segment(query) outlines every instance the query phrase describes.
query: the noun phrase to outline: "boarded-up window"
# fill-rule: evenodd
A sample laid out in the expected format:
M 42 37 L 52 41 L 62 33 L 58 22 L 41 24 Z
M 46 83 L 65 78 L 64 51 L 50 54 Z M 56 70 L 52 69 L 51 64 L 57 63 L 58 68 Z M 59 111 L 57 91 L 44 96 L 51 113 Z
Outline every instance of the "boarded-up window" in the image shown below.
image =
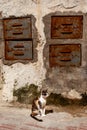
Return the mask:
M 82 38 L 83 30 L 83 16 L 52 16 L 51 19 L 51 38 L 62 39 L 75 39 Z
M 55 45 L 50 45 L 49 48 L 49 57 L 50 67 L 63 66 L 80 66 L 81 64 L 81 45 L 79 44 L 59 44 Z
M 23 17 L 21 18 L 7 18 L 3 20 L 4 30 L 5 46 L 5 59 L 8 60 L 31 60 L 33 56 L 32 57 L 33 53 L 32 55 L 33 49 L 33 45 L 32 34 L 32 30 L 31 17 Z

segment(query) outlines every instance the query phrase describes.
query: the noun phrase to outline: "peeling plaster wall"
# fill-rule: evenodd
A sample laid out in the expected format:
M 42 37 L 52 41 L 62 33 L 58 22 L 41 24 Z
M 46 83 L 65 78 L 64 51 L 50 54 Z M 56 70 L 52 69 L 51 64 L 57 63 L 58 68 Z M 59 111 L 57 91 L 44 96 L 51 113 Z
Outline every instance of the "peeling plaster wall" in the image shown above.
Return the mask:
M 86 29 L 87 31 L 86 25 L 87 17 L 86 13 L 84 16 L 84 13 L 78 12 L 74 13 L 76 12 L 54 12 L 49 14 L 44 17 L 43 16 L 43 21 L 45 26 L 44 30 L 46 37 L 46 44 L 45 44 L 43 53 L 44 57 L 44 64 L 47 71 L 46 74 L 46 78 L 43 83 L 44 86 L 45 84 L 48 88 L 50 86 L 51 91 L 52 91 L 57 94 L 66 92 L 67 93 L 72 90 L 76 90 L 77 92 L 82 93 L 87 92 L 87 57 L 86 59 L 87 51 L 87 40 L 86 36 L 87 32 Z M 83 15 L 84 18 L 83 23 L 83 38 L 81 39 L 52 39 L 51 40 L 49 31 L 51 27 L 49 24 L 51 21 L 51 16 L 55 16 L 56 15 L 76 15 Z M 62 44 L 77 44 L 75 43 L 80 43 L 81 45 L 81 54 L 82 52 L 81 61 L 81 66 L 79 67 L 73 67 L 69 66 L 65 67 L 50 67 L 49 62 L 49 45 Z
M 80 12 L 78 11 L 85 13 L 87 12 L 87 1 L 85 0 L 0 0 L 0 12 L 2 12 L 2 18 L 12 16 L 24 16 L 32 14 L 36 19 L 36 21 L 35 25 L 37 29 L 38 33 L 38 36 L 39 40 L 36 49 L 38 51 L 37 56 L 37 61 L 33 63 L 30 63 L 30 62 L 26 64 L 20 63 L 16 63 L 9 66 L 10 65 L 5 65 L 2 60 L 4 56 L 0 59 L 1 74 L 2 80 L 1 84 L 3 85 L 2 90 L 2 96 L 3 100 L 7 100 L 11 101 L 13 98 L 13 90 L 15 86 L 16 90 L 18 88 L 27 85 L 25 84 L 30 84 L 32 83 L 42 87 L 42 83 L 46 77 L 47 71 L 47 70 L 44 65 L 44 60 L 43 53 L 44 47 L 46 43 L 46 39 L 44 31 L 44 28 L 43 17 L 48 14 L 51 13 L 58 11 L 63 12 L 71 12 L 69 11 Z M 77 74 L 75 75 L 67 74 L 67 78 L 76 78 L 74 77 L 78 76 L 78 79 L 80 75 Z M 82 64 L 85 69 L 86 67 L 86 61 L 85 63 L 86 58 L 83 59 L 85 59 Z M 60 77 L 60 82 L 61 86 L 64 85 L 63 81 L 61 80 L 61 76 L 58 76 L 59 79 Z M 86 87 L 87 84 L 86 79 L 84 83 Z M 4 42 L 2 39 L 2 44 L 4 44 Z M 81 71 L 80 68 L 78 71 Z M 86 48 L 85 51 L 87 52 Z M 79 73 L 81 74 L 83 72 Z M 84 49 L 84 44 L 83 47 Z M 85 73 L 84 71 L 83 73 Z M 82 85 L 83 87 L 83 84 Z

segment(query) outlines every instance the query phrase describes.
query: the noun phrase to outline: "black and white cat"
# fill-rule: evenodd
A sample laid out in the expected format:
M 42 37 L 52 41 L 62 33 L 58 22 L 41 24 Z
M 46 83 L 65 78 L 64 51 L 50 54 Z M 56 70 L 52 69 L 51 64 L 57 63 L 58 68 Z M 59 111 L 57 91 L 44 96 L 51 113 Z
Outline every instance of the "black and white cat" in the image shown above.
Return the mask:
M 41 117 L 45 116 L 46 100 L 47 96 L 48 98 L 48 93 L 47 88 L 46 90 L 42 90 L 40 96 L 41 97 L 38 97 L 33 100 L 32 107 L 31 117 L 39 121 L 44 121 L 41 119 L 39 119 L 35 116 L 41 116 Z

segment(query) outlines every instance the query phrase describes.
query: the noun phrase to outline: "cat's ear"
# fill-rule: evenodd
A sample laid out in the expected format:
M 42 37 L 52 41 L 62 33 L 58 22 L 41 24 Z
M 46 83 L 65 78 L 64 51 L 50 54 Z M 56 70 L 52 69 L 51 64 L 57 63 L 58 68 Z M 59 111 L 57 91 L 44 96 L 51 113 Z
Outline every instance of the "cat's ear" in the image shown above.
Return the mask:
M 47 93 L 48 92 L 48 88 L 46 88 Z
M 41 88 L 40 90 L 41 94 L 43 92 L 47 93 L 48 92 L 48 88 Z
M 48 89 L 46 88 L 44 88 L 40 91 L 48 92 Z
M 48 92 L 48 88 L 47 89 L 46 87 L 45 92 Z

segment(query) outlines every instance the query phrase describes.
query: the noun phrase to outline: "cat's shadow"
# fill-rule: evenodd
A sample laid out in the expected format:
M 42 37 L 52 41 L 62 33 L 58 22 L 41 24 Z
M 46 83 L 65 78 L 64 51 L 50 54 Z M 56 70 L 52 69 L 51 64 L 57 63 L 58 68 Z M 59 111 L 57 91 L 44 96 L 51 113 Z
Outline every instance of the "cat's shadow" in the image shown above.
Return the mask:
M 46 115 L 54 112 L 53 111 L 51 108 L 50 110 L 46 110 L 45 113 Z

